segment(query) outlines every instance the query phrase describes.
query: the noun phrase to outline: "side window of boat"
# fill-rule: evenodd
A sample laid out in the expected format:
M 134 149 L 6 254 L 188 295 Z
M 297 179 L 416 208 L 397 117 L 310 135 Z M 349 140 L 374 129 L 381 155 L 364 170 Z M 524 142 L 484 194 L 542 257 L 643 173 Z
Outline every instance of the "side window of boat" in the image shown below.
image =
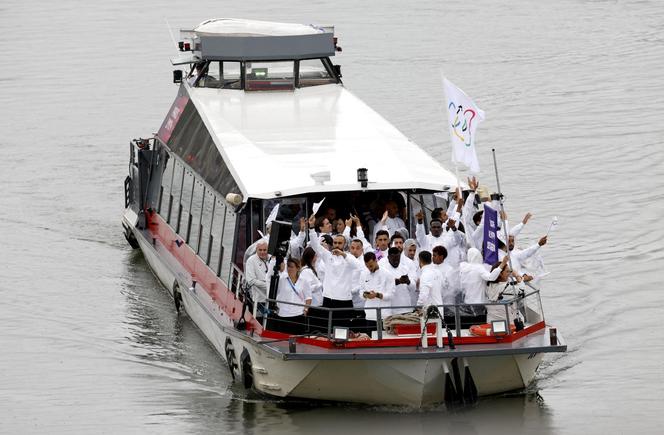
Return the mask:
M 330 73 L 326 68 L 321 59 L 307 59 L 299 61 L 299 87 L 304 87 L 336 83 L 336 79 L 332 77 Z
M 188 239 L 188 228 L 190 228 L 191 222 L 191 215 L 190 215 L 193 197 L 193 190 L 195 179 L 193 175 L 190 171 L 185 169 L 184 173 L 180 203 L 182 210 L 179 224 L 176 229 L 177 233 L 184 239 Z
M 210 248 L 212 247 L 211 242 L 213 220 L 213 216 L 217 206 L 216 198 L 209 188 L 204 190 L 203 202 L 201 210 L 201 217 L 199 231 L 200 235 L 198 248 L 197 251 L 198 255 L 209 265 L 212 252 Z
M 167 215 L 170 204 L 170 198 L 171 192 L 172 180 L 174 173 L 174 159 L 169 156 L 167 163 L 163 171 L 162 175 L 161 190 L 159 199 L 157 212 L 165 219 L 167 219 Z
M 200 226 L 202 223 L 202 209 L 203 203 L 204 185 L 199 179 L 195 179 L 192 197 L 190 214 L 191 219 L 187 233 L 187 242 L 198 254 L 198 249 Z
M 209 63 L 206 73 L 202 76 L 198 82 L 198 87 L 215 88 L 221 88 L 221 62 L 213 61 Z
M 226 220 L 222 237 L 223 255 L 221 261 L 221 266 L 219 275 L 224 282 L 228 283 L 229 281 L 230 268 L 233 257 L 233 248 L 237 215 L 231 208 L 226 208 Z
M 414 217 L 420 210 L 424 213 L 424 225 L 428 232 L 429 223 L 431 218 L 431 212 L 436 208 L 442 208 L 446 211 L 447 207 L 446 192 L 440 192 L 442 193 L 430 194 L 414 194 L 410 195 L 410 216 L 413 217 L 410 222 L 410 230 L 412 235 L 414 235 L 417 221 Z
M 210 244 L 208 248 L 210 255 L 207 262 L 211 269 L 219 276 L 221 276 L 221 270 L 223 255 L 223 247 L 222 240 L 226 219 L 226 206 L 224 201 L 218 198 L 215 198 L 214 211 L 212 218 Z
M 281 61 L 277 62 L 245 62 L 246 83 L 245 88 L 248 91 L 275 90 L 290 90 L 294 89 L 294 61 Z
M 176 161 L 174 165 L 174 171 L 171 195 L 172 193 L 172 203 L 168 205 L 170 208 L 167 212 L 167 218 L 168 222 L 177 232 L 177 228 L 179 220 L 178 217 L 179 215 L 182 187 L 184 169 L 181 163 Z
M 224 89 L 241 89 L 241 66 L 240 62 L 235 62 L 225 61 L 221 63 L 221 75 Z

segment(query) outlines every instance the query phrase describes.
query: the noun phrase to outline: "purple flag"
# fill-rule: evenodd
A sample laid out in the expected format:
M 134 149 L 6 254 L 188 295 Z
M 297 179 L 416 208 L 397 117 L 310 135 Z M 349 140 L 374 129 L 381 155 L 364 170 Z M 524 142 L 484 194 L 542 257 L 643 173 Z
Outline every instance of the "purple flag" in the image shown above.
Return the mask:
M 498 261 L 497 224 L 498 212 L 491 207 L 485 204 L 484 207 L 484 217 L 483 252 L 484 263 L 491 265 Z

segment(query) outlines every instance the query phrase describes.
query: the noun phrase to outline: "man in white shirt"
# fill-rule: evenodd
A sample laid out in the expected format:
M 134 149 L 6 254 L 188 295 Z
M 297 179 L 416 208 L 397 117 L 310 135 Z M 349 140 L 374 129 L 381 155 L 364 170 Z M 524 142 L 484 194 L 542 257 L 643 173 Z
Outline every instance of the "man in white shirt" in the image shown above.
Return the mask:
M 375 247 L 376 247 L 374 252 L 378 261 L 387 255 L 387 251 L 389 247 L 389 233 L 385 230 L 380 230 L 376 232 L 375 243 Z
M 267 292 L 266 276 L 268 271 L 268 243 L 261 239 L 256 246 L 256 253 L 248 258 L 245 268 L 245 280 L 250 289 L 253 300 L 258 303 L 261 308 L 266 300 Z M 263 316 L 260 308 L 255 314 L 257 318 Z
M 315 230 L 310 229 L 310 238 L 311 246 L 319 257 L 325 268 L 325 275 L 323 279 L 323 307 L 330 308 L 349 308 L 349 310 L 337 311 L 333 312 L 333 325 L 342 326 L 349 326 L 349 320 L 353 315 L 352 289 L 354 285 L 352 280 L 354 271 L 357 266 L 357 261 L 344 251 L 346 240 L 342 234 L 335 235 L 332 244 L 332 250 L 329 251 L 322 247 Z M 309 219 L 310 228 L 315 225 L 315 217 L 313 214 Z
M 431 305 L 437 306 L 442 305 L 442 296 L 441 289 L 442 285 L 441 280 L 441 275 L 432 263 L 432 256 L 430 252 L 426 251 L 419 252 L 419 262 L 421 270 L 419 281 L 419 294 L 417 304 L 425 309 Z
M 395 247 L 391 247 L 388 251 L 388 256 L 377 262 L 380 268 L 390 273 L 394 281 L 395 287 L 395 291 L 391 301 L 391 314 L 402 314 L 412 312 L 412 301 L 416 288 L 416 276 L 412 267 L 401 259 L 401 251 Z
M 538 252 L 540 248 L 547 243 L 547 236 L 540 238 L 538 242 L 525 249 L 522 249 L 515 247 L 515 236 L 510 234 L 508 243 L 510 251 L 511 263 L 514 272 L 519 276 L 526 278 L 526 282 L 533 278 L 526 274 L 524 268 L 527 260 Z
M 444 305 L 454 305 L 456 301 L 457 290 L 455 286 L 457 280 L 453 276 L 455 270 L 450 267 L 446 262 L 447 254 L 447 250 L 442 246 L 434 246 L 432 253 L 432 263 L 441 276 L 441 300 Z
M 431 252 L 435 246 L 444 246 L 448 253 L 448 263 L 453 268 L 457 268 L 460 262 L 464 260 L 465 252 L 465 243 L 464 234 L 456 229 L 456 221 L 453 219 L 447 219 L 447 231 L 443 231 L 443 223 L 437 219 L 433 219 L 430 223 L 430 233 L 426 234 L 423 223 L 423 215 L 421 211 L 417 215 L 416 238 L 422 250 Z
M 360 279 L 360 293 L 365 300 L 364 306 L 365 308 L 366 325 L 367 331 L 372 331 L 377 329 L 377 310 L 374 308 L 381 308 L 381 318 L 383 319 L 390 315 L 391 298 L 393 297 L 395 289 L 394 279 L 390 273 L 379 267 L 376 257 L 374 253 L 369 252 L 363 255 L 366 268 L 362 273 Z

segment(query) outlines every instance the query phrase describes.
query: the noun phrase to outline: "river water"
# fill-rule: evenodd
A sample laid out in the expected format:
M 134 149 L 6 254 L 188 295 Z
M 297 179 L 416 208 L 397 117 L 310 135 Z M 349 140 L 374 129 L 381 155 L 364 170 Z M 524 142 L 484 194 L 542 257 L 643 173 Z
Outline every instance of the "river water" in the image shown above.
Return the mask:
M 491 2 L 400 1 L 251 3 L 128 1 L 1 1 L 0 28 L 4 36 L 0 83 L 0 230 L 3 248 L 0 252 L 0 432 L 223 433 L 486 433 L 661 433 L 664 392 L 663 296 L 664 232 L 660 223 L 664 209 L 664 74 L 663 2 L 659 1 L 623 1 Z M 335 25 L 344 52 L 334 60 L 342 66 L 345 85 L 448 167 L 450 151 L 442 108 L 441 72 L 467 92 L 487 114 L 477 134 L 483 182 L 495 187 L 490 147 L 496 148 L 508 214 L 516 221 L 528 210 L 535 214 L 521 238 L 524 245 L 538 239 L 556 214 L 560 223 L 543 251 L 550 272 L 543 297 L 547 318 L 568 339 L 569 352 L 546 358 L 528 392 L 484 399 L 472 407 L 450 410 L 442 406 L 423 410 L 268 400 L 254 397 L 233 384 L 224 364 L 189 320 L 175 317 L 172 302 L 152 275 L 140 253 L 128 248 L 120 227 L 129 139 L 156 132 L 176 93 L 168 57 L 175 54 L 166 21 L 176 30 L 216 16 L 225 16 Z

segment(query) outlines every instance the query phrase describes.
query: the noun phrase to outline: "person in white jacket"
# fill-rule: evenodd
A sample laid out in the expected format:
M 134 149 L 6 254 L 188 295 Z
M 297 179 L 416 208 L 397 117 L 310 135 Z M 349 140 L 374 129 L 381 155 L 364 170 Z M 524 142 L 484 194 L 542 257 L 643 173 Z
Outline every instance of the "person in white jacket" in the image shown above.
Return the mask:
M 262 306 L 266 299 L 267 295 L 267 288 L 266 277 L 268 270 L 268 243 L 261 239 L 256 246 L 256 253 L 248 258 L 245 268 L 245 278 L 246 282 L 249 287 L 253 301 L 257 303 L 260 309 L 258 313 L 254 313 L 256 317 L 261 317 Z
M 431 305 L 439 306 L 442 305 L 442 299 L 441 286 L 442 288 L 441 275 L 434 265 L 432 263 L 432 256 L 430 252 L 426 251 L 419 252 L 419 262 L 421 271 L 418 285 L 419 293 L 417 303 L 417 305 L 425 308 Z
M 394 280 L 391 274 L 385 270 L 379 267 L 378 262 L 374 253 L 370 252 L 363 255 L 364 261 L 366 268 L 362 273 L 360 277 L 360 293 L 365 300 L 364 307 L 365 307 L 366 331 L 377 330 L 377 310 L 374 308 L 381 308 L 381 319 L 390 315 L 391 300 L 394 294 L 395 288 Z
M 468 250 L 468 261 L 460 263 L 459 272 L 460 285 L 464 304 L 483 304 L 489 301 L 486 295 L 487 283 L 496 279 L 500 274 L 502 270 L 507 269 L 508 259 L 506 256 L 492 272 L 489 265 L 483 263 L 483 259 L 479 250 L 472 248 Z M 468 324 L 486 323 L 486 309 L 482 306 L 474 306 L 469 308 L 466 318 L 461 320 Z
M 350 254 L 344 251 L 347 239 L 342 235 L 336 235 L 333 239 L 332 251 L 329 251 L 322 247 L 315 231 L 311 229 L 310 234 L 310 240 L 311 246 L 325 266 L 325 275 L 323 281 L 323 307 L 330 308 L 347 308 L 348 310 L 333 311 L 333 326 L 348 326 L 353 315 L 352 290 L 354 286 L 352 279 L 354 271 L 358 264 Z M 314 226 L 316 217 L 312 214 L 309 220 L 310 227 Z
M 395 287 L 395 291 L 391 301 L 391 315 L 413 312 L 412 301 L 416 288 L 416 275 L 411 265 L 403 261 L 400 250 L 394 246 L 388 249 L 388 256 L 380 260 L 378 264 L 380 268 L 390 273 L 394 281 Z
M 444 246 L 448 252 L 448 263 L 453 268 L 457 268 L 459 264 L 465 256 L 465 235 L 456 228 L 456 220 L 449 218 L 447 221 L 447 231 L 443 231 L 443 223 L 437 219 L 430 220 L 429 234 L 426 234 L 423 223 L 423 213 L 421 211 L 417 213 L 416 238 L 421 250 L 431 252 L 435 246 Z

